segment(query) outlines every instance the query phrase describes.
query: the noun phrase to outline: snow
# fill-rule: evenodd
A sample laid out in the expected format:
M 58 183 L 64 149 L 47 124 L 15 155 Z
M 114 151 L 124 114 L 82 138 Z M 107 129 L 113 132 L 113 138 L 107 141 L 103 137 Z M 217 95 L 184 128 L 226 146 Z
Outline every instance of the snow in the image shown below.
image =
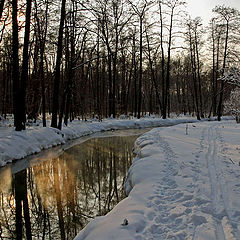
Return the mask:
M 227 69 L 227 67 L 224 71 L 223 77 L 222 75 L 218 80 L 220 80 L 236 86 L 239 87 L 240 87 L 240 70 L 236 68 L 231 68 Z
M 155 128 L 139 137 L 135 144 L 134 151 L 136 155 L 129 171 L 125 186 L 128 197 L 122 201 L 110 212 L 105 216 L 98 217 L 93 220 L 76 236 L 75 240 L 91 240 L 95 239 L 102 240 L 128 240 L 175 239 L 214 240 L 218 239 L 235 240 L 240 239 L 240 144 L 240 125 L 233 121 L 211 122 L 203 122 L 182 124 L 166 128 Z
M 93 220 L 76 236 L 75 240 L 88 240 L 92 239 L 105 240 L 111 239 L 120 240 L 180 239 L 209 240 L 221 239 L 234 240 L 240 239 L 240 154 L 240 125 L 232 121 L 213 122 L 207 121 L 198 121 L 192 118 L 163 119 L 152 116 L 139 119 L 127 119 L 123 116 L 119 119 L 106 119 L 101 122 L 95 121 L 75 121 L 64 127 L 61 131 L 50 127 L 44 128 L 36 125 L 28 127 L 26 131 L 16 132 L 11 126 L 11 122 L 1 123 L 0 130 L 0 165 L 3 166 L 12 161 L 54 146 L 66 143 L 69 140 L 92 134 L 97 132 L 121 129 L 128 129 L 167 126 L 172 127 L 155 128 L 137 139 L 134 149 L 135 156 L 126 181 L 125 187 L 128 197 L 122 201 L 110 212 L 105 216 L 97 217 Z
M 61 131 L 57 129 L 49 127 L 44 128 L 39 126 L 31 126 L 27 128 L 27 130 L 19 132 L 14 131 L 12 121 L 4 120 L 0 121 L 0 166 L 3 166 L 10 162 L 14 160 L 23 158 L 29 155 L 37 153 L 44 149 L 47 149 L 58 145 L 63 144 L 70 140 L 102 131 L 116 130 L 120 129 L 141 128 L 161 126 L 168 126 L 177 124 L 185 122 L 196 122 L 196 120 L 192 118 L 166 119 L 164 120 L 160 118 L 150 117 L 138 119 L 106 119 L 101 122 L 95 121 L 74 121 L 70 123 L 67 127 L 63 125 L 63 129 Z
M 240 104 L 239 100 L 240 96 L 240 88 L 236 88 L 231 91 L 229 99 L 225 102 L 224 107 L 225 112 L 228 112 L 232 114 L 237 117 L 239 117 L 240 115 Z

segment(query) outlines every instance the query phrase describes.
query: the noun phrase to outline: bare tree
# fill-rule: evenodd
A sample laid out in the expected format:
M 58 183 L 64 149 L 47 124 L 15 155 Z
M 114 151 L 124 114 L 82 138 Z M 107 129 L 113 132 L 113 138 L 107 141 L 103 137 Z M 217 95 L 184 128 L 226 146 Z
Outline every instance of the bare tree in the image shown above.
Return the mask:
M 48 25 L 48 18 L 49 4 L 48 0 L 45 1 L 45 12 L 42 18 L 44 18 L 40 24 L 40 18 L 39 18 L 37 9 L 38 9 L 37 1 L 35 0 L 35 17 L 37 25 L 38 37 L 39 42 L 40 46 L 40 60 L 39 73 L 41 82 L 42 102 L 42 115 L 43 127 L 46 127 L 46 103 L 45 98 L 46 100 L 45 93 L 45 83 L 44 64 L 44 56 L 45 50 L 46 40 Z
M 17 18 L 18 10 L 18 2 L 17 0 L 13 0 L 12 3 L 12 71 L 13 91 L 13 96 L 14 116 L 14 124 L 16 131 L 20 131 L 25 128 L 24 127 L 21 121 L 21 114 L 20 97 L 21 92 L 20 91 L 19 70 L 19 57 L 18 28 L 18 22 Z
M 162 110 L 162 105 L 157 82 L 156 76 L 153 65 L 153 60 L 151 54 L 152 50 L 150 45 L 150 41 L 148 33 L 148 29 L 146 29 L 146 34 L 147 46 L 148 52 L 147 50 L 148 55 L 149 65 L 151 74 L 151 78 L 155 89 L 155 91 L 157 98 L 158 103 L 161 110 Z M 157 52 L 158 48 L 157 48 L 155 52 Z M 156 56 L 155 57 L 156 59 Z
M 193 22 L 192 20 L 188 20 L 187 23 L 188 32 L 187 33 L 187 39 L 189 46 L 189 50 L 191 63 L 192 79 L 194 88 L 195 100 L 195 107 L 196 111 L 197 119 L 200 120 L 199 103 L 198 89 L 197 84 L 197 74 L 196 57 L 196 51 L 194 39 L 193 26 Z
M 212 51 L 212 105 L 210 110 L 210 114 L 211 116 L 211 111 L 213 112 L 213 116 L 217 115 L 216 114 L 217 102 L 217 92 L 218 87 L 217 80 L 219 61 L 219 51 L 220 35 L 217 30 L 216 25 L 215 18 L 212 18 L 211 21 L 210 25 L 211 31 Z M 217 55 L 217 60 L 216 58 Z M 217 50 L 217 54 L 216 52 Z
M 63 51 L 63 33 L 65 17 L 66 13 L 66 8 L 65 10 L 66 4 L 66 0 L 62 0 L 61 9 L 61 16 L 59 30 L 58 38 L 57 53 L 56 63 L 55 72 L 53 96 L 52 114 L 52 118 L 51 127 L 57 128 L 58 127 L 57 122 L 57 118 L 59 106 L 59 94 L 60 74 L 60 70 L 61 62 Z
M 20 93 L 21 99 L 21 118 L 22 130 L 25 130 L 26 116 L 26 86 L 28 78 L 28 74 L 29 58 L 29 50 L 28 52 L 29 46 L 30 29 L 31 15 L 31 8 L 32 0 L 27 0 L 26 14 L 25 17 L 25 32 L 24 39 L 23 56 L 22 63 L 21 82 L 21 95 Z
M 140 54 L 139 61 L 139 72 L 138 91 L 138 111 L 137 116 L 138 120 L 141 116 L 142 104 L 142 84 L 143 66 L 143 22 L 146 12 L 148 9 L 150 5 L 149 4 L 146 0 L 139 2 L 139 6 L 138 6 L 132 3 L 134 2 L 129 1 L 134 11 L 137 15 L 139 19 L 139 56 Z
M 203 108 L 202 91 L 202 83 L 201 74 L 200 57 L 200 53 L 201 37 L 203 33 L 201 28 L 202 24 L 202 19 L 199 17 L 198 17 L 193 20 L 194 27 L 193 25 L 194 35 L 195 49 L 196 53 L 197 71 L 198 85 L 199 93 L 200 111 L 201 118 L 204 118 Z
M 162 57 L 161 61 L 162 80 L 162 115 L 164 119 L 167 117 L 167 109 L 169 109 L 170 105 L 169 103 L 170 99 L 169 91 L 170 87 L 170 79 L 171 65 L 171 61 L 172 41 L 174 36 L 174 32 L 173 32 L 175 25 L 174 23 L 177 16 L 179 17 L 179 13 L 178 8 L 185 4 L 185 1 L 177 0 L 160 0 L 158 1 L 159 7 L 160 29 L 160 41 Z M 166 55 L 167 60 L 165 60 L 164 35 L 164 34 L 167 29 L 168 40 L 167 41 L 167 57 Z M 166 15 L 169 16 L 169 20 L 167 26 L 166 25 L 166 20 L 164 16 L 164 8 L 168 9 Z

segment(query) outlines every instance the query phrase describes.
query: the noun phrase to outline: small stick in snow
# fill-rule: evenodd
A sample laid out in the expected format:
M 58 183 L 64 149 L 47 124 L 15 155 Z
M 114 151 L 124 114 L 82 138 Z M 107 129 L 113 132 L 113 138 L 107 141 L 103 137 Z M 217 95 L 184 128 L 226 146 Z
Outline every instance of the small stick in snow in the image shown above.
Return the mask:
M 229 160 L 233 163 L 231 164 L 236 164 L 234 162 L 230 157 Z M 240 166 L 240 163 L 239 164 Z
M 186 124 L 186 135 L 188 135 L 188 124 Z

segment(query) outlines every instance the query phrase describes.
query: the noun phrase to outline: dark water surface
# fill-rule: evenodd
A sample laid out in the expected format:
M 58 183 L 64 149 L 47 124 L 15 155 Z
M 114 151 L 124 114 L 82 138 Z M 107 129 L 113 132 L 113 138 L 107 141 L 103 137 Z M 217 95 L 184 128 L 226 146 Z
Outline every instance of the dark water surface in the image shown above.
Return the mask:
M 94 138 L 72 147 L 64 151 L 58 156 L 58 153 L 54 158 L 54 151 L 59 151 L 58 147 L 53 149 L 40 161 L 33 158 L 31 160 L 19 162 L 17 167 L 13 164 L 0 170 L 0 239 L 73 239 L 76 235 L 93 217 L 106 214 L 109 211 L 121 200 L 125 197 L 123 186 L 126 175 L 132 160 L 132 150 L 135 140 L 139 135 L 132 136 L 118 136 L 99 138 Z M 26 162 L 29 167 L 25 168 Z M 138 134 L 144 132 L 139 130 Z M 133 134 L 137 134 L 136 129 Z

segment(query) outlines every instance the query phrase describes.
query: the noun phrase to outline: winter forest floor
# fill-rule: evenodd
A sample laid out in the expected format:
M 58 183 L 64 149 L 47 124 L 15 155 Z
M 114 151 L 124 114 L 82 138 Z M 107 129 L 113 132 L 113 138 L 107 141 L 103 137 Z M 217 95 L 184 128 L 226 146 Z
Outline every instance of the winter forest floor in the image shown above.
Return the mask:
M 76 240 L 106 240 L 111 239 L 118 240 L 159 240 L 163 239 L 226 240 L 235 240 L 240 239 L 240 147 L 240 126 L 234 120 L 218 122 L 200 121 L 190 118 L 169 119 L 165 120 L 157 118 L 144 118 L 142 119 L 129 119 L 119 120 L 107 119 L 102 122 L 93 121 L 89 122 L 75 121 L 61 131 L 49 127 L 45 128 L 38 126 L 29 126 L 26 131 L 16 132 L 5 124 L 0 125 L 0 165 L 4 166 L 9 162 L 57 145 L 62 144 L 69 140 L 101 131 L 134 128 L 168 126 L 172 127 L 155 128 L 139 137 L 136 141 L 134 151 L 136 155 L 129 171 L 125 186 L 128 197 L 123 200 L 110 212 L 105 216 L 95 218 L 77 235 Z

